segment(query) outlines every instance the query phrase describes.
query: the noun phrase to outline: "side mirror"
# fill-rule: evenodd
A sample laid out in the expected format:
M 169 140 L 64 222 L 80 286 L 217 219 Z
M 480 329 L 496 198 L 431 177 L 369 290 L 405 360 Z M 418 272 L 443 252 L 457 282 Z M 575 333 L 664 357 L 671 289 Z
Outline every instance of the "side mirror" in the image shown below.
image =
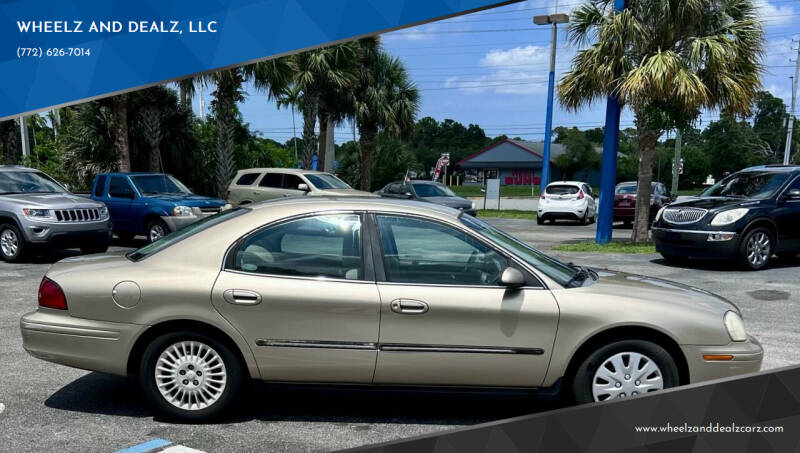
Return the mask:
M 308 192 L 310 190 L 308 185 L 304 183 L 300 183 L 297 187 L 297 190 Z
M 404 195 L 405 196 L 408 198 L 413 198 L 413 193 L 409 192 L 405 192 Z
M 788 191 L 784 197 L 787 200 L 800 200 L 800 189 L 792 189 Z
M 525 283 L 525 278 L 521 271 L 515 268 L 511 267 L 507 267 L 503 272 L 500 279 L 500 284 L 507 287 L 512 288 L 517 288 L 523 286 Z

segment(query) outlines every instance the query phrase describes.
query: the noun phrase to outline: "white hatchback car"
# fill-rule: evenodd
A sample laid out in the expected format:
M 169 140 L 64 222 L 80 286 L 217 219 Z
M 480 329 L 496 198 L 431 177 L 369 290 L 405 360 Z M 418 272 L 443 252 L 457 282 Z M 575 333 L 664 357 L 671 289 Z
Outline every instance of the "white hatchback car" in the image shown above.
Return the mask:
M 549 183 L 540 197 L 538 208 L 537 222 L 540 226 L 547 220 L 553 222 L 557 219 L 577 220 L 583 224 L 587 224 L 595 221 L 597 213 L 596 201 L 591 186 L 583 182 L 569 181 L 562 181 Z

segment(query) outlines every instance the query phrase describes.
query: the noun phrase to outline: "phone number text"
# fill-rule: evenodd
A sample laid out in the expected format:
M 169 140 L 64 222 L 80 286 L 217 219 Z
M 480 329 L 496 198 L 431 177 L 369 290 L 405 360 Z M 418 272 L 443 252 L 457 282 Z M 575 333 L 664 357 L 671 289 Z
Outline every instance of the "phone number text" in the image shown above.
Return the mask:
M 17 52 L 17 58 L 23 58 L 32 57 L 36 58 L 51 57 L 60 57 L 91 56 L 91 48 L 75 47 L 53 48 L 48 48 L 44 49 L 40 47 L 18 47 Z

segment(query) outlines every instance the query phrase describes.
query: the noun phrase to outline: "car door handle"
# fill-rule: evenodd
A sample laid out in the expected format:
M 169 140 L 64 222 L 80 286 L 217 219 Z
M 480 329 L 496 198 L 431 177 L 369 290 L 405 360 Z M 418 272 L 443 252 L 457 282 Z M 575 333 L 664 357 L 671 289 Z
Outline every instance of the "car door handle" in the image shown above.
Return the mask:
M 254 291 L 238 289 L 231 289 L 224 291 L 223 298 L 229 303 L 239 305 L 256 305 L 260 303 L 262 298 L 260 294 Z
M 428 304 L 422 301 L 407 299 L 394 299 L 390 305 L 393 312 L 401 314 L 423 314 L 427 312 L 429 308 Z

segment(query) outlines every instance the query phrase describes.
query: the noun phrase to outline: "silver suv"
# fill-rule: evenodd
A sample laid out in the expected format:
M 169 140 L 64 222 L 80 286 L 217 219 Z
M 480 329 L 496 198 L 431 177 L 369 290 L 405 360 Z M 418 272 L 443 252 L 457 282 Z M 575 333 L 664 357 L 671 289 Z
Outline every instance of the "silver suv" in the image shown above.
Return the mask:
M 0 259 L 11 262 L 18 261 L 31 252 L 58 249 L 80 248 L 83 253 L 104 253 L 109 246 L 111 235 L 111 224 L 106 206 L 101 203 L 72 194 L 43 172 L 33 169 L 20 166 L 0 165 Z

